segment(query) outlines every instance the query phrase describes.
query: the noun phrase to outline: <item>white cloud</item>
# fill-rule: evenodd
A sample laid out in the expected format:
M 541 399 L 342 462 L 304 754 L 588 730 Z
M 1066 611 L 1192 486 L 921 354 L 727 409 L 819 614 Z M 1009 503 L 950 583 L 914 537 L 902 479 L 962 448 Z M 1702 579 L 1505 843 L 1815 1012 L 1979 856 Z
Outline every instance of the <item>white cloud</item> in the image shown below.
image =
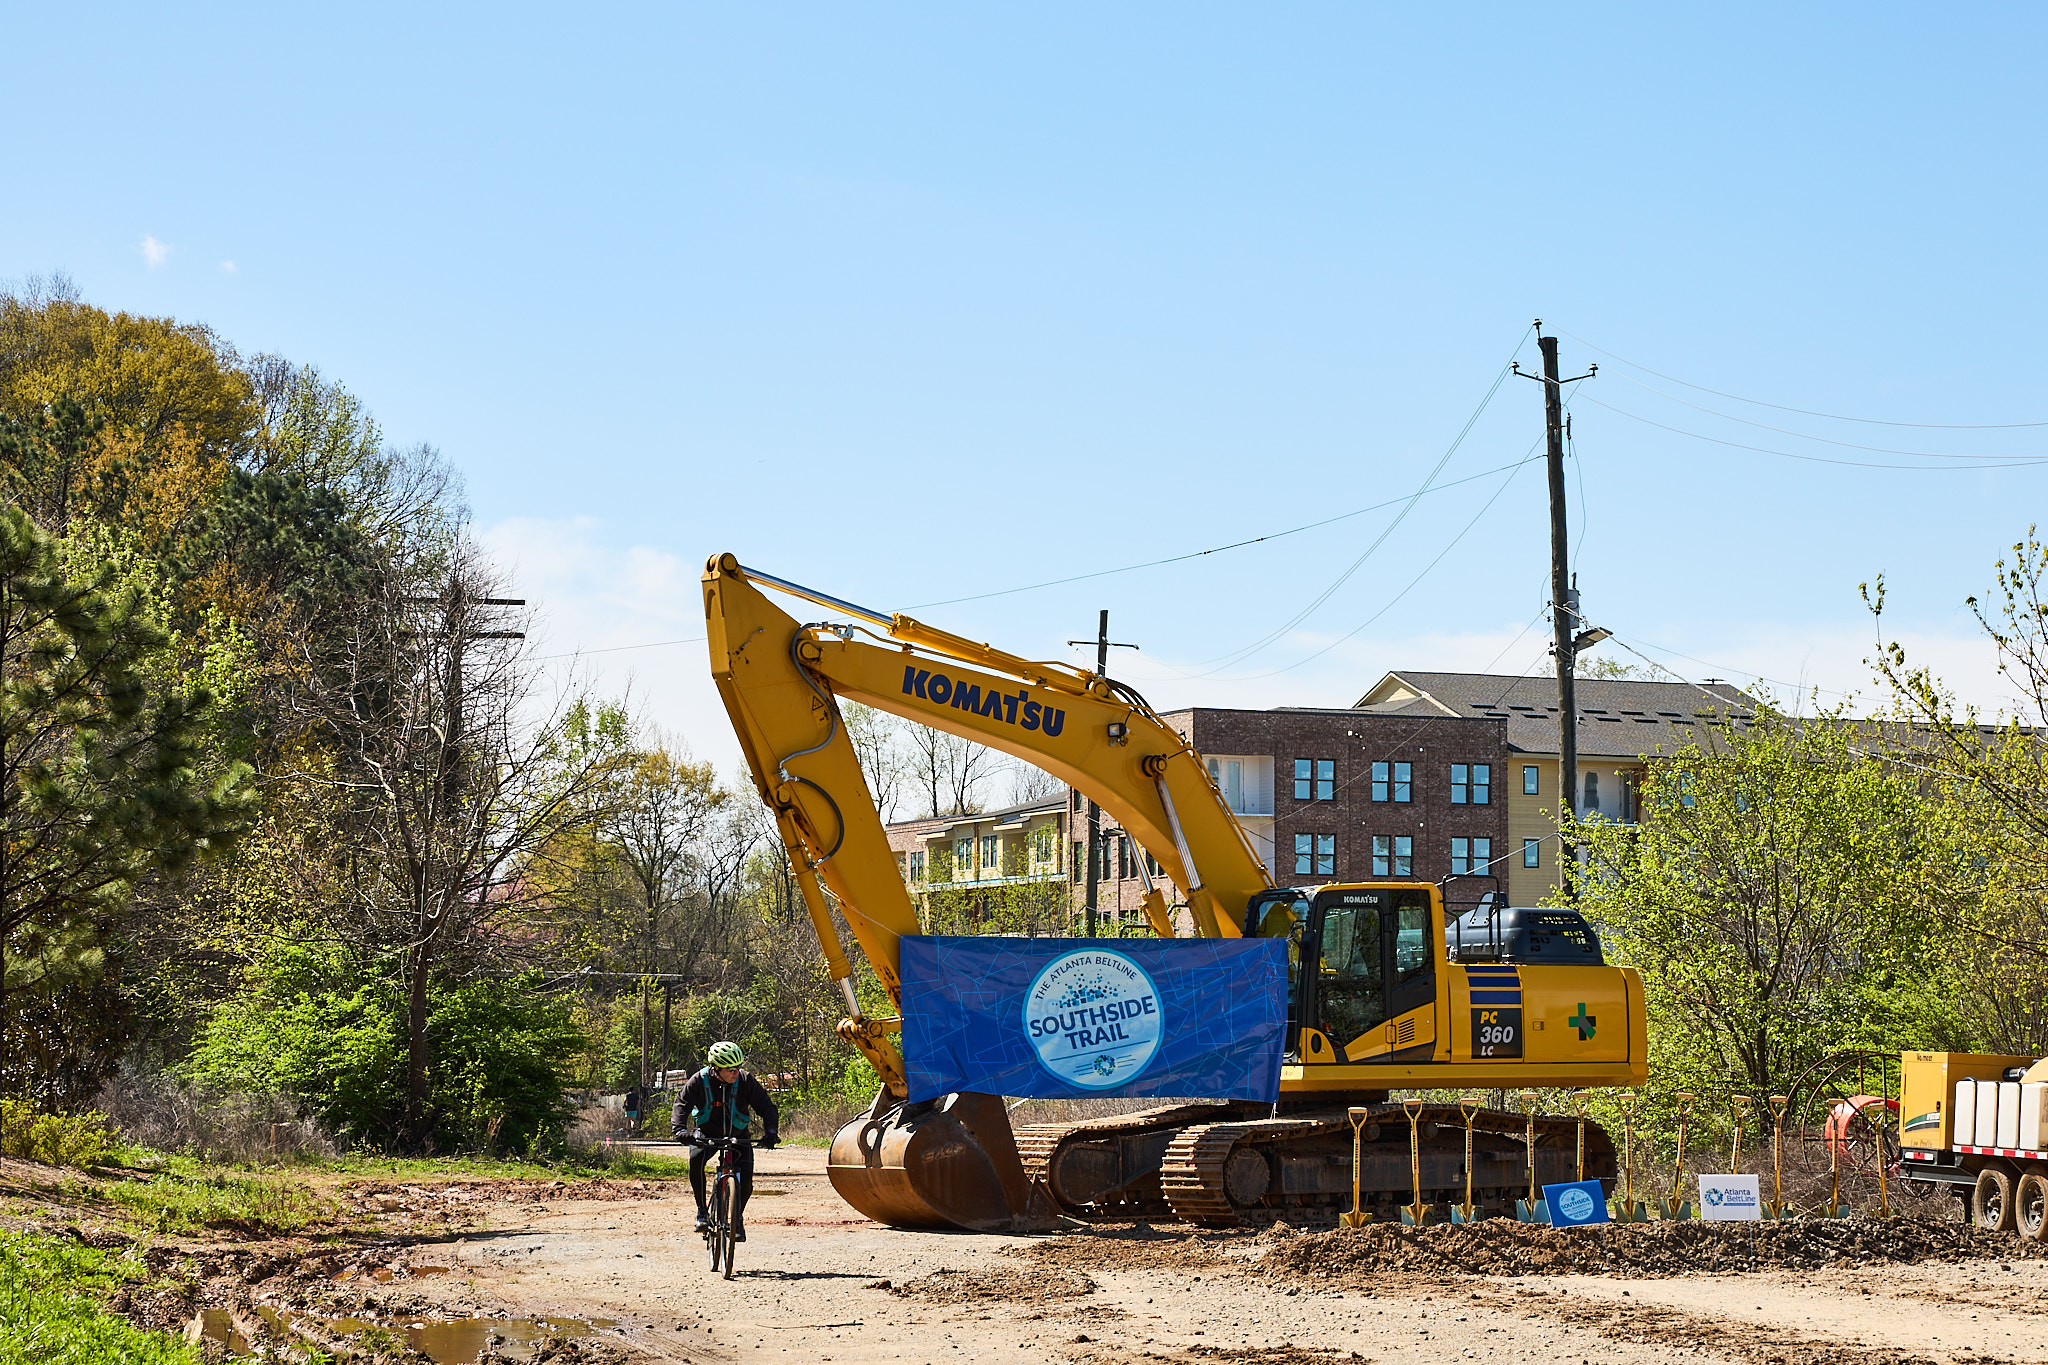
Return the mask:
M 160 241 L 152 235 L 146 235 L 141 241 L 139 249 L 149 268 L 154 269 L 166 263 L 174 249 L 168 244 Z
M 219 264 L 219 270 L 225 274 L 234 274 L 238 272 L 238 268 L 236 264 L 232 259 L 227 260 L 222 260 Z
M 619 544 L 595 518 L 579 517 L 565 520 L 517 517 L 485 529 L 481 540 L 510 575 L 514 589 L 532 603 L 534 652 L 558 670 L 576 669 L 579 680 L 600 696 L 631 695 L 636 713 L 650 723 L 681 736 L 693 753 L 731 775 L 740 761 L 738 745 L 708 672 L 698 567 L 663 549 Z

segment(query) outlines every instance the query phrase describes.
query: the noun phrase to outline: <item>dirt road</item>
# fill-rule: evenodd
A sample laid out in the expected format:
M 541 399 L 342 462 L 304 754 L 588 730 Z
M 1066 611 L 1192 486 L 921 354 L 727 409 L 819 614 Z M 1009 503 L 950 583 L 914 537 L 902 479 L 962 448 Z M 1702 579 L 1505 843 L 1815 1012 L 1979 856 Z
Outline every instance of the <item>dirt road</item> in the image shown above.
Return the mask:
M 760 1155 L 758 1187 L 734 1281 L 709 1273 L 687 1195 L 630 1201 L 542 1202 L 492 1214 L 491 1225 L 430 1253 L 453 1273 L 418 1282 L 422 1295 L 457 1306 L 498 1305 L 524 1315 L 615 1320 L 601 1338 L 637 1359 L 674 1361 L 1005 1362 L 1033 1365 L 1154 1361 L 1289 1365 L 1368 1358 L 1386 1362 L 1551 1361 L 1668 1362 L 1672 1354 L 1761 1365 L 2048 1361 L 2048 1259 L 1764 1270 L 1739 1275 L 1480 1277 L 1443 1270 L 1363 1274 L 1274 1273 L 1280 1247 L 1289 1233 L 1192 1236 L 1183 1229 L 1131 1227 L 1050 1239 L 898 1232 L 859 1219 L 831 1193 L 820 1149 L 785 1149 Z

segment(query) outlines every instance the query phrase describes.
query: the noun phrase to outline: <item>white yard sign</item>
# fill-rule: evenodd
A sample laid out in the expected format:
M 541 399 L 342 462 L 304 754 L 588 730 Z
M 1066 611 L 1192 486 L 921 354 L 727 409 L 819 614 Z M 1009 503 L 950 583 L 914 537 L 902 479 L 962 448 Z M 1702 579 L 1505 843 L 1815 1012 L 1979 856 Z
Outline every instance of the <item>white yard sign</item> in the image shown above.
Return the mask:
M 1755 1175 L 1703 1175 L 1699 1177 L 1701 1218 L 1710 1221 L 1759 1221 L 1761 1217 L 1759 1177 Z

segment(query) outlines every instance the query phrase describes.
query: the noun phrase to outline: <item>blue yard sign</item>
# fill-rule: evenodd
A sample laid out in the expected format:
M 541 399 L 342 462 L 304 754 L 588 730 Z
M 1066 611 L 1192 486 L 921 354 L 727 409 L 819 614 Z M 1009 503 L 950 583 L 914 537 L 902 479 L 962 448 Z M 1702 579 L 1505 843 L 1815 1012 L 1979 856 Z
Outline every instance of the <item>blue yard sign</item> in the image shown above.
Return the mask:
M 902 939 L 903 1039 L 912 1102 L 959 1091 L 1038 1097 L 1159 1095 L 1275 1101 L 1288 1005 L 1284 940 L 1106 940 L 915 936 Z
M 1544 1199 L 1550 1214 L 1549 1222 L 1554 1226 L 1577 1226 L 1609 1222 L 1606 1195 L 1600 1181 L 1591 1181 L 1548 1184 L 1543 1187 Z

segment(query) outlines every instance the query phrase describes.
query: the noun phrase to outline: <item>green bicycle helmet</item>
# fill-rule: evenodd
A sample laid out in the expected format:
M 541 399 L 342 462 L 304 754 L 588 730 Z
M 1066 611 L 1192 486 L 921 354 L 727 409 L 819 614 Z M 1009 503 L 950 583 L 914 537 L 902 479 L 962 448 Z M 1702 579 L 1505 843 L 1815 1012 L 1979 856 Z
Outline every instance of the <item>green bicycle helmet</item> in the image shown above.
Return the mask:
M 745 1057 L 743 1051 L 737 1044 L 730 1041 L 720 1041 L 713 1044 L 708 1053 L 708 1061 L 710 1066 L 715 1069 L 738 1068 L 745 1067 Z

